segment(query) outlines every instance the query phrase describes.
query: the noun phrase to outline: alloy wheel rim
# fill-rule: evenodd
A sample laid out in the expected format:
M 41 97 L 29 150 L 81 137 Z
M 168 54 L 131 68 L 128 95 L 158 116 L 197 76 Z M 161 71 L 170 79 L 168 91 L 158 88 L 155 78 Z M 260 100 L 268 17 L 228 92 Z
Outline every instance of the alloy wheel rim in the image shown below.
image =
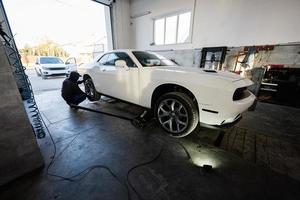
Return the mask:
M 93 98 L 94 94 L 94 87 L 92 81 L 88 79 L 87 81 L 86 79 L 85 85 L 85 89 L 86 93 L 88 96 L 92 96 Z
M 163 128 L 172 133 L 176 134 L 180 133 L 186 129 L 188 125 L 188 115 L 187 110 L 183 104 L 177 100 L 175 99 L 166 99 L 159 103 L 157 113 L 158 119 Z

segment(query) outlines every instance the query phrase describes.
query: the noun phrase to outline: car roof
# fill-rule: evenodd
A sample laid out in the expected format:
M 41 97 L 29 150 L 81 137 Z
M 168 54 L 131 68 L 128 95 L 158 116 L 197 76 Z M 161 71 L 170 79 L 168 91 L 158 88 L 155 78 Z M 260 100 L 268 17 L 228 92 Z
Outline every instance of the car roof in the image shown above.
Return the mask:
M 103 54 L 117 52 L 125 52 L 140 51 L 145 51 L 145 50 L 131 49 L 113 49 L 115 50 L 111 50 L 103 53 Z

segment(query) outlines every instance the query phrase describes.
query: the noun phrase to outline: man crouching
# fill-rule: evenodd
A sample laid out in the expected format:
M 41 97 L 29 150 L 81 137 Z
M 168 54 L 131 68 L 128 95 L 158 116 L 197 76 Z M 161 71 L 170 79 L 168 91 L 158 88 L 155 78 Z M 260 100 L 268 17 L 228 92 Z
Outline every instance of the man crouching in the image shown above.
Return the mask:
M 84 82 L 84 80 L 80 81 L 78 81 L 80 74 L 76 72 L 71 72 L 68 78 L 66 78 L 63 82 L 61 93 L 61 95 L 68 105 L 72 107 L 72 105 L 77 105 L 84 101 L 87 97 L 87 95 L 80 89 L 78 85 Z

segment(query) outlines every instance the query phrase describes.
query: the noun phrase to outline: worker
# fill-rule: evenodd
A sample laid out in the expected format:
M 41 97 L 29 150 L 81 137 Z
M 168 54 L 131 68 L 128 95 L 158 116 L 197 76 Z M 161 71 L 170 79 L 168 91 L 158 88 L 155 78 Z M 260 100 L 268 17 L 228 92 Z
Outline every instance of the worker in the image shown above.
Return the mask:
M 61 95 L 68 105 L 71 107 L 74 105 L 77 105 L 84 101 L 87 97 L 87 95 L 80 89 L 78 85 L 84 82 L 84 80 L 80 81 L 78 81 L 80 74 L 76 72 L 71 72 L 68 78 L 66 78 L 63 82 L 61 93 Z

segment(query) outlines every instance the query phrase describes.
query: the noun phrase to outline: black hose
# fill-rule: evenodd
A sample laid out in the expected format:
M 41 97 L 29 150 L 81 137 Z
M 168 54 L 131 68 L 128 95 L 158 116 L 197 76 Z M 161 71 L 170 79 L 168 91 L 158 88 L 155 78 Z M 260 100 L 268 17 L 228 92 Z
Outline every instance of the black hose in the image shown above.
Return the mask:
M 7 38 L 4 43 L 4 47 L 6 47 L 6 53 L 9 59 L 8 59 L 10 64 L 13 68 L 14 69 L 13 74 L 14 72 L 15 78 L 20 81 L 19 82 L 21 85 L 22 89 L 21 93 L 22 99 L 27 101 L 28 114 L 30 117 L 32 125 L 34 132 L 38 139 L 39 138 L 43 138 L 45 137 L 45 133 L 43 128 L 40 114 L 37 106 L 29 79 L 25 72 L 26 68 L 22 65 L 21 59 L 17 49 L 16 50 L 16 46 L 12 45 L 11 42 L 13 42 L 13 38 L 11 38 L 3 31 L 1 26 L 0 32 L 2 37 Z
M 114 117 L 130 121 L 131 121 L 135 118 L 130 118 L 123 116 L 114 114 L 101 111 L 92 109 L 90 108 L 80 106 L 76 105 L 71 105 L 71 107 L 79 109 L 86 110 L 92 112 L 103 114 Z
M 104 169 L 110 173 L 118 182 L 126 188 L 128 196 L 128 199 L 131 200 L 131 198 L 128 186 L 120 180 L 116 174 L 108 167 L 104 165 L 94 165 L 89 167 L 74 175 L 70 177 L 66 177 L 61 175 L 50 173 L 49 171 L 51 167 L 54 163 L 56 157 L 57 149 L 56 144 L 54 140 L 50 131 L 46 125 L 44 120 L 41 118 L 48 133 L 54 148 L 53 155 L 51 156 L 51 160 L 47 167 L 46 172 L 47 175 L 50 176 L 61 179 L 65 181 L 76 182 L 81 180 L 88 174 L 93 170 L 98 168 L 100 169 Z M 69 144 L 73 142 L 79 134 L 69 143 Z M 77 179 L 75 179 L 81 175 L 83 175 L 81 178 Z M 63 152 L 65 150 L 64 148 Z
M 142 196 L 133 185 L 130 180 L 130 175 L 134 170 L 138 168 L 152 163 L 156 161 L 161 155 L 164 149 L 165 148 L 161 147 L 158 153 L 151 159 L 142 163 L 136 165 L 132 167 L 127 171 L 126 180 L 127 184 L 122 182 L 118 177 L 108 166 L 102 165 L 93 165 L 70 177 L 60 176 L 62 175 L 53 174 L 49 172 L 50 167 L 52 166 L 55 160 L 57 151 L 56 148 L 56 144 L 50 132 L 43 119 L 44 118 L 41 118 L 53 144 L 54 150 L 53 155 L 50 162 L 47 167 L 47 175 L 61 179 L 65 181 L 76 182 L 81 180 L 88 174 L 93 170 L 98 168 L 100 169 L 104 169 L 110 173 L 118 182 L 126 188 L 127 192 L 128 199 L 131 200 L 132 198 L 131 199 L 130 188 L 129 190 L 128 185 L 134 192 L 140 200 L 145 200 Z M 110 116 L 132 121 L 133 119 L 113 114 L 100 111 L 91 109 L 89 108 L 78 106 L 71 106 L 73 107 L 97 113 L 108 115 Z M 184 150 L 187 155 L 187 159 L 192 159 L 188 151 L 183 144 L 178 141 L 171 141 L 174 143 L 178 145 Z M 71 141 L 67 146 L 60 154 L 62 154 L 65 149 L 69 147 L 69 144 L 71 144 L 76 138 L 79 134 L 77 134 Z M 168 140 L 163 139 L 166 143 L 170 143 L 170 141 Z M 76 178 L 80 176 L 82 177 L 80 178 Z
M 163 151 L 163 147 L 161 147 L 160 150 L 153 159 L 150 160 L 136 165 L 129 169 L 127 173 L 127 177 L 126 178 L 129 185 L 137 195 L 139 199 L 144 200 L 144 199 L 138 192 L 132 184 L 130 180 L 130 173 L 134 170 L 138 168 L 152 163 L 156 161 L 161 155 Z

